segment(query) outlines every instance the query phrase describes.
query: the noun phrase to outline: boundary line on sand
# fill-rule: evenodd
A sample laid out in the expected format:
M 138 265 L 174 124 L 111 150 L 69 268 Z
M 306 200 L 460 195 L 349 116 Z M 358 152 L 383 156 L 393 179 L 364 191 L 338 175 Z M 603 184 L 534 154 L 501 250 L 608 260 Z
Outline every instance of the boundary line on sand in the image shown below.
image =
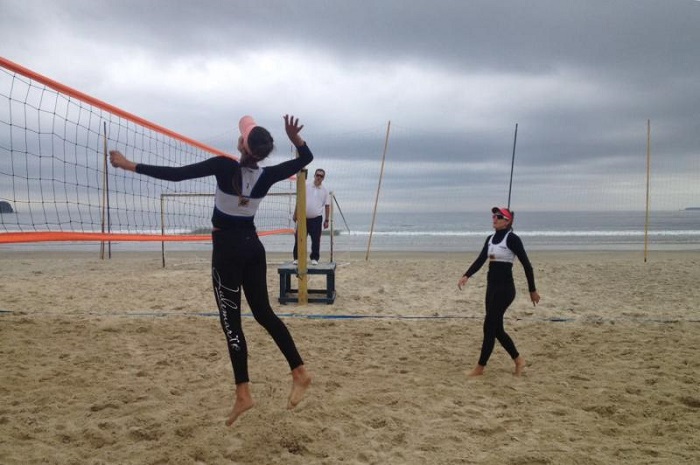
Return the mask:
M 279 318 L 292 318 L 316 320 L 360 320 L 365 319 L 372 320 L 465 320 L 469 319 L 482 320 L 483 316 L 432 315 L 428 316 L 396 315 L 380 315 L 372 314 L 368 315 L 346 314 L 311 314 L 277 313 Z M 557 323 L 581 322 L 588 323 L 632 322 L 655 323 L 667 324 L 684 322 L 689 323 L 700 323 L 700 319 L 646 318 L 617 318 L 585 317 L 579 318 L 551 317 L 506 318 L 506 320 L 517 321 L 539 321 Z M 219 317 L 219 312 L 188 312 L 184 313 L 168 312 L 130 312 L 108 313 L 87 312 L 78 314 L 53 312 L 33 312 L 22 315 L 31 316 L 37 314 L 59 316 L 82 315 L 99 316 L 155 317 L 159 318 L 170 317 Z M 17 312 L 0 309 L 0 316 L 14 314 Z M 241 313 L 242 317 L 253 318 L 252 313 Z

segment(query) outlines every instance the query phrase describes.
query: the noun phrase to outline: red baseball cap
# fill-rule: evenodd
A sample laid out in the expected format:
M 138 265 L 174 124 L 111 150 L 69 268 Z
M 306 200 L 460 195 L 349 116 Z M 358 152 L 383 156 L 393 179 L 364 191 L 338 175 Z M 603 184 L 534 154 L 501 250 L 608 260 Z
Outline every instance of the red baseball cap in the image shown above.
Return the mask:
M 492 213 L 495 214 L 500 214 L 507 218 L 509 221 L 513 221 L 513 214 L 508 208 L 500 207 L 493 207 L 492 209 Z

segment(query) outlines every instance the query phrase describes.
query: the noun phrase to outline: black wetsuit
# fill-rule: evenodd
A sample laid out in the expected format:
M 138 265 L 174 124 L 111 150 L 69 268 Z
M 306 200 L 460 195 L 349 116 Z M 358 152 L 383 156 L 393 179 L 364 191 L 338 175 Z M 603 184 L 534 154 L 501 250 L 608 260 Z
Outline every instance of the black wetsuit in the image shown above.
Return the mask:
M 489 257 L 489 248 L 490 242 L 494 245 L 499 245 L 507 234 L 506 246 L 520 261 L 524 269 L 528 284 L 529 293 L 536 291 L 533 269 L 525 251 L 521 240 L 511 229 L 496 231 L 493 235 L 488 237 L 480 254 L 466 272 L 465 276 L 470 277 L 476 273 L 489 258 L 490 260 L 487 278 L 487 287 L 485 299 L 486 314 L 483 326 L 484 336 L 478 365 L 486 366 L 497 339 L 512 358 L 517 358 L 519 354 L 513 341 L 504 329 L 503 320 L 505 312 L 514 299 L 516 294 L 512 271 L 513 261 L 498 261 L 493 257 Z
M 275 315 L 270 305 L 267 286 L 267 267 L 265 250 L 256 233 L 254 216 L 259 204 L 274 183 L 289 178 L 313 160 L 313 155 L 305 144 L 297 148 L 300 157 L 273 166 L 261 168 L 242 168 L 236 160 L 226 157 L 214 157 L 198 163 L 181 167 L 165 167 L 139 164 L 136 168 L 137 173 L 165 180 L 178 181 L 215 175 L 217 182 L 217 188 L 212 222 L 213 226 L 212 277 L 214 292 L 219 311 L 221 325 L 226 337 L 236 384 L 248 382 L 247 347 L 241 324 L 241 287 L 257 322 L 266 329 L 282 352 L 292 370 L 304 363 L 285 324 Z M 241 187 L 235 186 L 233 180 L 237 175 L 241 178 Z

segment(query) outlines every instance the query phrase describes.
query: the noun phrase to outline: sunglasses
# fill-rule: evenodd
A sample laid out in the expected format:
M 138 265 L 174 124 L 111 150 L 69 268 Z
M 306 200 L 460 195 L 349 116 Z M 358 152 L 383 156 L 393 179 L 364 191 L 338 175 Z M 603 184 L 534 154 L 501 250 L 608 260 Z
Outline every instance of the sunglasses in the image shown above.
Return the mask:
M 315 174 L 316 177 L 325 178 L 325 175 L 321 174 Z
M 507 219 L 508 218 L 503 215 L 499 214 L 494 214 L 493 216 L 492 214 L 492 219 L 496 219 L 501 220 Z

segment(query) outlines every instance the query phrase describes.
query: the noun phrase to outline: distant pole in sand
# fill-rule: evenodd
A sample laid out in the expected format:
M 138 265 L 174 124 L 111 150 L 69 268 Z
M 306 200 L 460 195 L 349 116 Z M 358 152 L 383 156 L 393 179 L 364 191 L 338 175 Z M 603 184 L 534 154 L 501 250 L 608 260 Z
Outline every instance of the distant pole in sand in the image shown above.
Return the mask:
M 512 180 L 513 180 L 514 162 L 515 154 L 517 138 L 518 123 L 516 123 L 515 128 L 512 156 L 510 177 L 508 197 L 507 208 L 510 209 L 511 202 Z
M 375 223 L 376 213 L 378 202 L 384 170 L 386 153 L 387 152 L 389 135 L 390 131 L 390 121 L 388 121 L 387 129 L 386 133 L 384 149 L 383 153 L 379 180 L 375 200 L 371 225 L 368 242 L 366 254 L 366 261 L 368 260 L 370 251 L 374 227 Z
M 650 132 L 650 121 L 648 118 L 647 125 L 647 153 L 646 162 L 647 166 L 646 175 L 646 206 L 645 221 L 644 244 L 644 262 L 647 263 L 648 245 L 648 236 L 649 218 L 650 196 L 650 155 L 651 157 L 650 146 L 651 139 Z

